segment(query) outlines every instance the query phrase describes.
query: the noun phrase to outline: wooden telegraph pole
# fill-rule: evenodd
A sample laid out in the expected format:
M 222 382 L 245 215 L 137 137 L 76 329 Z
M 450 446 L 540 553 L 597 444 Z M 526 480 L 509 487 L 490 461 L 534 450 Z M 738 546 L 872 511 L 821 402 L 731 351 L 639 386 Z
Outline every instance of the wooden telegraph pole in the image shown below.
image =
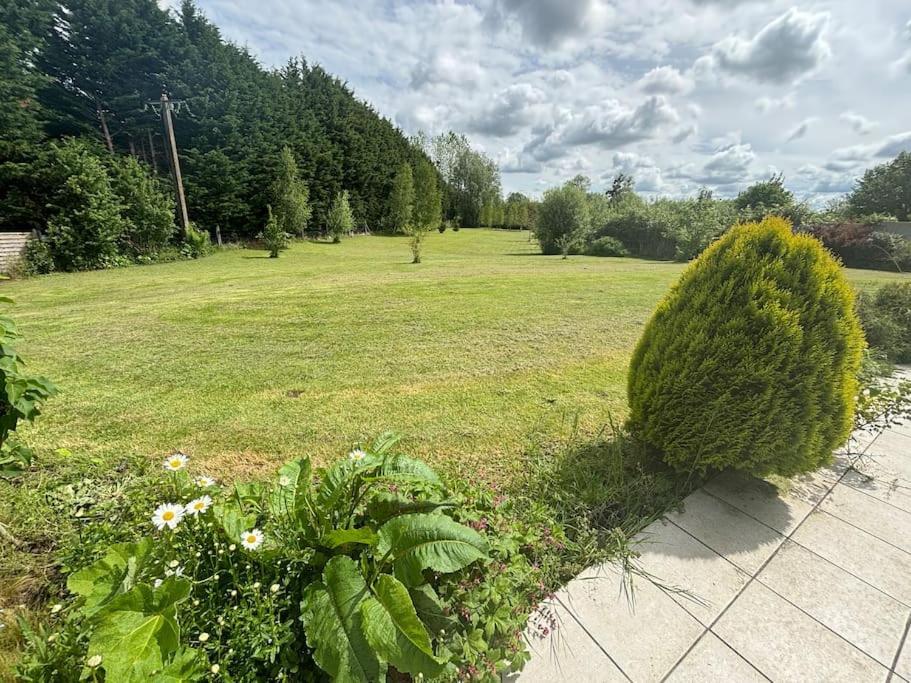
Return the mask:
M 175 138 L 171 113 L 174 105 L 165 93 L 162 93 L 160 102 L 161 106 L 161 115 L 164 126 L 169 160 L 176 193 L 178 217 L 183 237 L 187 237 L 188 229 L 190 224 L 188 216 Z M 154 158 L 154 147 L 153 149 L 153 160 Z

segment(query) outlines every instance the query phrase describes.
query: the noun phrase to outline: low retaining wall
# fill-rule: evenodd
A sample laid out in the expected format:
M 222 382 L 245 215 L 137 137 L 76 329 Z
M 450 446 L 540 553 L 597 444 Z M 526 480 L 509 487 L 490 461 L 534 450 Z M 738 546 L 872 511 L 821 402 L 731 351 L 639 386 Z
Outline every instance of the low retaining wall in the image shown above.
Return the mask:
M 32 232 L 0 232 L 0 272 L 7 273 L 10 269 L 21 257 L 28 241 L 32 237 Z

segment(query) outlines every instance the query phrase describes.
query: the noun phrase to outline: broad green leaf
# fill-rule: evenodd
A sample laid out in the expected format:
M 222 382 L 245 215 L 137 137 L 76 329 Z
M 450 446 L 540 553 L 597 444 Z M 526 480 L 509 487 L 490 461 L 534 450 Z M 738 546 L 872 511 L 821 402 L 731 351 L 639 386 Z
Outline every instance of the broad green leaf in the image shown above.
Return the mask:
M 309 495 L 311 464 L 309 459 L 305 458 L 286 463 L 278 470 L 278 480 L 271 492 L 269 500 L 269 508 L 273 516 L 294 516 L 299 509 L 305 506 L 305 496 Z
M 159 634 L 166 626 L 166 617 L 161 614 L 144 614 L 140 612 L 114 611 L 106 614 L 93 633 L 88 645 L 88 658 L 100 654 L 106 675 L 106 680 L 126 683 L 145 680 L 155 671 L 160 669 L 167 654 L 159 642 Z
M 395 666 L 397 670 L 415 675 L 420 673 L 433 677 L 441 672 L 443 663 L 435 657 L 428 632 L 418 617 L 407 588 L 390 575 L 380 574 L 374 586 L 374 596 L 365 600 L 361 606 L 364 622 L 364 630 L 369 643 L 380 657 Z
M 16 302 L 11 298 L 7 296 L 0 296 L 0 303 L 13 304 Z
M 307 644 L 313 651 L 313 660 L 338 683 L 374 683 L 385 679 L 385 667 L 370 647 L 363 632 L 363 617 L 360 609 L 361 605 L 369 596 L 369 590 L 355 562 L 347 556 L 336 556 L 328 561 L 323 571 L 323 581 L 309 584 L 304 591 L 301 606 L 301 618 L 305 626 Z
M 487 558 L 488 544 L 479 533 L 443 515 L 427 514 L 413 514 L 393 518 L 380 528 L 376 554 L 381 557 L 391 552 L 396 577 L 409 587 L 423 584 L 422 570 L 431 569 L 443 573 L 458 571 L 475 561 Z
M 431 512 L 438 509 L 454 507 L 456 503 L 435 501 L 415 501 L 408 497 L 399 494 L 382 491 L 375 494 L 367 504 L 367 513 L 370 518 L 379 524 L 393 517 L 405 514 L 422 513 Z
M 369 545 L 375 544 L 377 537 L 376 532 L 368 528 L 356 528 L 354 529 L 337 529 L 323 536 L 321 540 L 322 545 L 329 548 L 333 548 L 350 543 Z
M 150 683 L 187 683 L 203 679 L 206 674 L 205 660 L 198 650 L 182 646 L 160 672 L 151 677 Z
M 241 509 L 239 504 L 234 500 L 229 500 L 224 503 L 213 506 L 213 515 L 216 521 L 220 523 L 226 534 L 233 542 L 238 542 L 244 532 L 254 528 L 256 521 L 256 515 L 251 513 L 246 515 Z
M 381 456 L 384 455 L 403 438 L 402 434 L 392 431 L 386 431 L 375 439 L 370 448 L 371 453 Z
M 117 596 L 131 590 L 135 584 L 137 574 L 148 560 L 152 545 L 151 539 L 146 538 L 137 543 L 127 543 L 114 545 L 108 551 L 105 556 L 87 568 L 73 574 L 67 579 L 67 589 L 85 599 L 81 611 L 90 617 Z
M 409 589 L 409 593 L 418 616 L 431 633 L 435 635 L 445 629 L 452 630 L 456 624 L 456 618 L 444 614 L 444 604 L 432 587 L 428 583 Z
M 401 477 L 438 486 L 443 484 L 434 470 L 422 461 L 402 455 L 396 454 L 384 457 L 380 466 L 377 471 L 377 475 L 385 477 Z

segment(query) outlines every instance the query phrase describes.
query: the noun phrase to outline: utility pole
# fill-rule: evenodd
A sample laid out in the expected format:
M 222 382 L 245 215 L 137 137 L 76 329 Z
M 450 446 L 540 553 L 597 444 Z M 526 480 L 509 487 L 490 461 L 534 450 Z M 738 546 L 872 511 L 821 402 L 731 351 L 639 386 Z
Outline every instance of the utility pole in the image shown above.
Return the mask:
M 173 124 L 171 115 L 174 104 L 169 99 L 166 93 L 162 93 L 160 102 L 162 119 L 168 144 L 167 146 L 172 175 L 175 185 L 177 204 L 178 216 L 183 237 L 187 237 L 189 222 L 177 150 L 176 140 L 174 136 Z

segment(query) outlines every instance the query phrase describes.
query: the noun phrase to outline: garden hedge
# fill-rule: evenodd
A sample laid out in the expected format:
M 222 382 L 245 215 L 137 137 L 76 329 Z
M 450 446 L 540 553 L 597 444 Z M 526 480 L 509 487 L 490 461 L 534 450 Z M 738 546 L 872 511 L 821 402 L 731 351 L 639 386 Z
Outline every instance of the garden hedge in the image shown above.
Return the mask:
M 818 468 L 850 434 L 864 337 L 854 309 L 854 296 L 836 261 L 814 237 L 794 234 L 787 220 L 769 217 L 761 222 L 736 226 L 691 264 L 655 312 L 634 352 L 628 380 L 631 432 L 662 454 L 665 461 L 679 471 L 704 473 L 727 468 L 788 476 Z

